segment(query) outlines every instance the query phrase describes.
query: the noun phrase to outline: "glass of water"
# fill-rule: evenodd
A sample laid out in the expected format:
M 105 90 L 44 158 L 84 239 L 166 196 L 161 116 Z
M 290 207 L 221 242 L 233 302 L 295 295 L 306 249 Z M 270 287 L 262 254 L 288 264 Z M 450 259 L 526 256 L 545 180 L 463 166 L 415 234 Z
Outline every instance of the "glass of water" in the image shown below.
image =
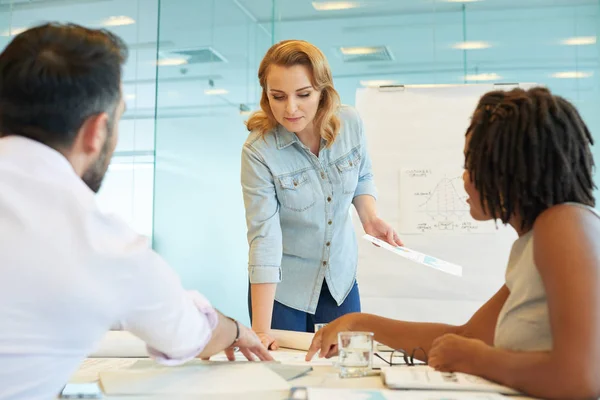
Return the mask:
M 338 366 L 340 369 L 340 377 L 344 378 L 357 377 L 362 377 L 367 375 L 371 369 L 372 365 L 373 351 L 373 333 L 369 332 L 340 332 L 338 335 L 338 349 L 339 353 L 338 362 Z

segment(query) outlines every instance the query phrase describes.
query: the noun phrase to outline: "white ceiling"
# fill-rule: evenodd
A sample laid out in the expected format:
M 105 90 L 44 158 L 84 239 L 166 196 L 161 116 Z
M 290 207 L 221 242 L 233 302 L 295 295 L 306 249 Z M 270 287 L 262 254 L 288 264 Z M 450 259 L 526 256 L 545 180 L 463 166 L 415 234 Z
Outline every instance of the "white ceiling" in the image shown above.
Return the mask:
M 353 103 L 354 92 L 362 80 L 389 79 L 402 83 L 462 83 L 466 74 L 495 74 L 504 82 L 522 81 L 545 83 L 582 103 L 590 99 L 598 101 L 599 84 L 598 61 L 599 45 L 563 46 L 559 41 L 573 36 L 597 36 L 600 22 L 598 0 L 485 0 L 464 4 L 435 0 L 361 0 L 364 7 L 338 11 L 316 11 L 309 0 L 278 0 L 273 11 L 272 0 L 160 0 L 160 14 L 156 0 L 14 0 L 0 0 L 0 31 L 24 27 L 47 20 L 69 21 L 98 27 L 110 16 L 127 16 L 136 20 L 133 25 L 110 27 L 131 46 L 131 56 L 125 70 L 125 91 L 131 116 L 153 116 L 155 104 L 156 79 L 158 70 L 158 115 L 187 115 L 226 112 L 236 109 L 243 103 L 255 106 L 260 94 L 255 75 L 260 60 L 273 41 L 292 38 L 308 40 L 322 49 L 330 61 L 337 87 L 346 103 Z M 228 62 L 156 67 L 157 48 L 163 57 L 171 57 L 173 51 L 210 46 L 224 57 Z M 340 58 L 339 46 L 388 46 L 394 60 L 380 62 L 346 63 Z M 590 71 L 594 75 L 585 79 L 553 79 L 551 74 L 562 71 Z M 467 41 L 484 41 L 491 45 L 489 49 L 462 51 L 451 46 Z M 211 96 L 203 94 L 212 79 L 215 87 L 229 90 L 227 95 Z M 0 48 L 8 42 L 9 37 L 0 37 Z M 274 10 L 275 22 L 270 22 Z
M 529 8 L 544 8 L 560 6 L 591 5 L 597 4 L 596 0 L 487 0 L 468 2 L 437 0 L 362 0 L 350 1 L 350 3 L 359 3 L 360 7 L 346 10 L 328 11 L 318 11 L 312 6 L 313 0 L 278 0 L 273 8 L 271 0 L 239 0 L 239 2 L 261 22 L 267 22 L 271 20 L 274 11 L 276 20 L 286 21 L 297 20 L 306 20 L 340 18 L 350 18 L 374 16 L 404 15 L 411 14 L 458 12 L 462 11 L 463 4 L 470 11 L 510 10 L 514 11 Z M 328 3 L 324 0 L 317 0 L 316 2 Z
M 275 41 L 292 38 L 305 39 L 320 47 L 329 59 L 339 91 L 346 102 L 353 102 L 354 92 L 363 79 L 391 79 L 401 83 L 462 83 L 465 74 L 498 74 L 502 81 L 522 81 L 547 83 L 568 94 L 578 93 L 580 99 L 588 91 L 597 93 L 598 79 L 585 79 L 557 80 L 550 77 L 554 72 L 580 70 L 596 71 L 598 65 L 598 46 L 560 46 L 560 40 L 575 36 L 596 36 L 598 29 L 598 3 L 594 0 L 487 0 L 466 4 L 464 13 L 461 4 L 438 1 L 410 0 L 366 1 L 367 7 L 342 11 L 317 12 L 308 0 L 278 0 L 275 8 L 276 24 L 271 24 L 272 2 L 268 0 L 207 1 L 201 2 L 173 0 L 161 3 L 161 38 L 180 46 L 211 45 L 230 61 L 224 65 L 189 66 L 186 77 L 218 75 L 215 84 L 231 92 L 222 98 L 234 103 L 258 100 L 255 72 L 262 56 L 271 43 L 270 32 L 275 31 Z M 200 78 L 196 81 L 171 82 L 160 89 L 171 90 L 172 99 L 164 97 L 165 105 L 174 105 L 181 101 L 186 104 L 213 106 L 221 103 L 209 96 L 202 96 L 208 80 Z M 390 62 L 343 63 L 338 49 L 342 46 L 367 46 L 386 45 L 395 58 Z M 465 40 L 489 41 L 490 49 L 466 51 L 457 50 L 451 47 Z M 162 67 L 160 77 L 180 78 L 180 67 Z

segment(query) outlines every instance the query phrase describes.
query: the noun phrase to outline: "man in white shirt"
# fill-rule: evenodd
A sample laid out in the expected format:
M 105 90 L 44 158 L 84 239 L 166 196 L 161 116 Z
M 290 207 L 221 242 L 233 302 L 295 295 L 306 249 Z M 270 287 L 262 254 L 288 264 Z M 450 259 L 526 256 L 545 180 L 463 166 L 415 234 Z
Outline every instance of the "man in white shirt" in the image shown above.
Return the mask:
M 121 74 L 127 51 L 122 41 L 108 32 L 72 25 L 46 24 L 18 34 L 0 55 L 0 238 L 0 399 L 48 399 L 54 397 L 111 326 L 119 325 L 146 341 L 151 356 L 161 363 L 178 364 L 197 356 L 208 357 L 225 349 L 231 360 L 235 344 L 247 358 L 272 359 L 252 331 L 216 311 L 201 294 L 184 290 L 177 276 L 143 239 L 119 219 L 102 213 L 96 205 L 94 195 L 99 189 L 118 139 L 118 123 L 124 110 L 121 88 Z

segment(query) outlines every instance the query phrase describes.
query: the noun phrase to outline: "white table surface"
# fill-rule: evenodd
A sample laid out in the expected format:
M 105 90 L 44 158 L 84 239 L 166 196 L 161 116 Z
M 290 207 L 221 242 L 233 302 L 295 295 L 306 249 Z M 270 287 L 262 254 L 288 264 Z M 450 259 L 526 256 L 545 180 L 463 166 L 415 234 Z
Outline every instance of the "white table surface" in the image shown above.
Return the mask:
M 337 369 L 331 365 L 322 365 L 327 362 L 323 360 L 317 365 L 313 365 L 313 370 L 305 375 L 289 382 L 294 387 L 348 389 L 369 389 L 386 390 L 380 376 L 376 375 L 360 378 L 343 379 L 339 377 Z M 108 369 L 114 370 L 123 368 L 127 368 L 142 358 L 96 358 L 86 360 L 85 366 L 75 373 L 70 382 L 92 382 L 97 380 L 99 372 Z M 159 399 L 180 400 L 189 400 L 199 398 L 213 400 L 240 399 L 240 394 L 222 395 L 206 395 L 199 396 L 184 396 L 172 395 L 166 396 L 162 395 L 158 396 L 105 396 L 104 400 L 155 400 Z M 244 394 L 243 399 L 280 400 L 288 399 L 289 391 L 281 392 L 260 392 Z M 279 358 L 277 352 L 281 355 L 297 354 L 304 353 L 291 350 L 273 352 L 275 357 Z M 531 398 L 510 396 L 506 399 L 523 400 L 531 400 Z

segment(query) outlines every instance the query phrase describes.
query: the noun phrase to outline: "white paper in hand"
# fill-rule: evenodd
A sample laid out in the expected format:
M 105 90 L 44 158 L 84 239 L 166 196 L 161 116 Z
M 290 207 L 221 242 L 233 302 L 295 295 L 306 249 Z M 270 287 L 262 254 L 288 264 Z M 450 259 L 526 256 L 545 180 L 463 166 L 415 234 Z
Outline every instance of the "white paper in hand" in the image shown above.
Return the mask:
M 427 255 L 401 246 L 393 246 L 384 241 L 367 234 L 364 234 L 363 238 L 383 248 L 403 257 L 413 261 L 427 266 L 449 274 L 461 277 L 462 275 L 462 267 L 458 265 L 447 262 L 432 256 Z

